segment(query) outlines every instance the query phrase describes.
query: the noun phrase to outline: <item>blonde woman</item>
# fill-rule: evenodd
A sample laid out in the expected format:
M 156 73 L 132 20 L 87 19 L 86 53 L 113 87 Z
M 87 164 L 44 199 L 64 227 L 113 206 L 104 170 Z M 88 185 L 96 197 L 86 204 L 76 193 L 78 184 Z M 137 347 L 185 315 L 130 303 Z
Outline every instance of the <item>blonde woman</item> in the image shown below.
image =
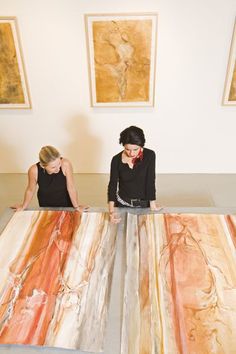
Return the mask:
M 77 192 L 74 181 L 72 165 L 68 159 L 62 157 L 56 148 L 52 146 L 43 146 L 39 153 L 39 162 L 31 166 L 28 171 L 28 184 L 24 196 L 23 203 L 12 206 L 12 208 L 18 211 L 26 209 L 30 203 L 38 185 L 37 195 L 40 208 L 41 207 L 74 207 L 75 209 L 82 210 L 83 206 L 79 206 Z

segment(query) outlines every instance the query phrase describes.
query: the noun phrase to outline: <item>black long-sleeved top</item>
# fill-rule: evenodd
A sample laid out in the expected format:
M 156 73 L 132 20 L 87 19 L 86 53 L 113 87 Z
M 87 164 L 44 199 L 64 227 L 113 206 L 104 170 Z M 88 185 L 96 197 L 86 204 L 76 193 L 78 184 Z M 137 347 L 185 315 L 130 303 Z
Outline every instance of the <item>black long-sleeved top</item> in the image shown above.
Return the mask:
M 119 153 L 112 158 L 110 172 L 110 179 L 108 187 L 108 201 L 116 201 L 116 194 L 117 188 L 120 197 L 122 198 L 139 199 L 151 201 L 156 199 L 155 182 L 155 152 L 149 149 L 145 148 L 143 150 L 143 159 L 136 164 L 133 168 L 130 168 L 128 164 L 122 162 L 122 153 L 123 151 Z

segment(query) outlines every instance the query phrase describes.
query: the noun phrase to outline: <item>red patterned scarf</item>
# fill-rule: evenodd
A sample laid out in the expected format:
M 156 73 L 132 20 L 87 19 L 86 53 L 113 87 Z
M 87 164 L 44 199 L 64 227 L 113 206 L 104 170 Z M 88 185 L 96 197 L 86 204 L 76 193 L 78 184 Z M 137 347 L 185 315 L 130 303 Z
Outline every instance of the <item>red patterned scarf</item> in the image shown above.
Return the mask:
M 143 160 L 143 151 L 141 147 L 139 151 L 139 152 L 136 157 L 133 158 L 132 161 L 133 166 L 135 166 L 137 163 L 138 162 Z

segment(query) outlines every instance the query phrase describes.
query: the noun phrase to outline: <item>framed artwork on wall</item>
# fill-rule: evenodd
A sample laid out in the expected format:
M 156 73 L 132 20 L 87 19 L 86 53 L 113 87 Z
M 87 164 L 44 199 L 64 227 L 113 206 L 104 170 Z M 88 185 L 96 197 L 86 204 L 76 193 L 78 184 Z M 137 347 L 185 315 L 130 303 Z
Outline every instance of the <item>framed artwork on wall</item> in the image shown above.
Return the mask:
M 0 75 L 1 79 L 0 84 L 0 109 L 25 108 L 23 109 L 31 108 L 31 104 L 29 92 L 21 47 L 18 31 L 17 20 L 15 17 L 0 17 L 0 36 L 1 40 L 0 61 Z
M 157 13 L 143 13 L 141 14 L 85 14 L 85 20 L 90 82 L 90 98 L 92 107 L 133 107 L 154 106 L 155 76 L 157 25 Z
M 226 105 L 236 105 L 236 20 L 235 22 L 232 39 L 230 52 L 227 71 L 225 86 L 223 98 L 223 104 Z

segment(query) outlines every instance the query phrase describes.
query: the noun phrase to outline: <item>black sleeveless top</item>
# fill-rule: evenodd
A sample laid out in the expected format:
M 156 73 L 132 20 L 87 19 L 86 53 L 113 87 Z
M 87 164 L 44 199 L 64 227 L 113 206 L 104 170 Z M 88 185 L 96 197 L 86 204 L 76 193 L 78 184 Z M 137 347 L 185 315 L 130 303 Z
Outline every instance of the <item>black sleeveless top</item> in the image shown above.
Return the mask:
M 38 178 L 37 182 L 39 187 L 37 194 L 39 205 L 41 207 L 71 207 L 73 206 L 70 199 L 66 184 L 66 177 L 63 173 L 61 167 L 59 173 L 48 174 L 46 170 L 41 167 L 39 161 L 37 164 L 38 174 Z

